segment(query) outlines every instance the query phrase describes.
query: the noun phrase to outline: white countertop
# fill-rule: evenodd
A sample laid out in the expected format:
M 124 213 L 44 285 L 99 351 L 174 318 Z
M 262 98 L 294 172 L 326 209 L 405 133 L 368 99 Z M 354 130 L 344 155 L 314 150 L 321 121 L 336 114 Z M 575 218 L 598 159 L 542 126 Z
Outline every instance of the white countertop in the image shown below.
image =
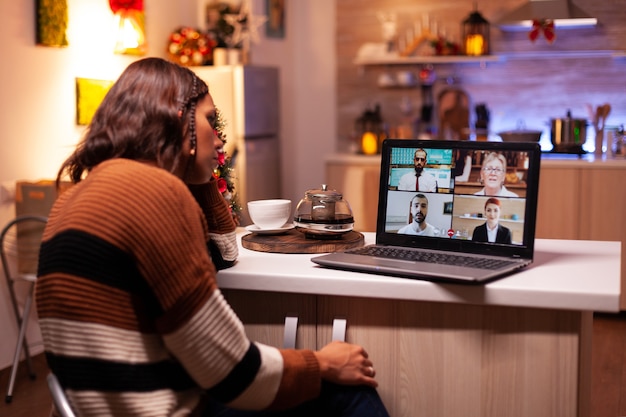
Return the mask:
M 351 272 L 322 268 L 309 260 L 317 254 L 281 254 L 253 251 L 241 247 L 241 236 L 248 233 L 242 228 L 238 235 L 240 253 L 237 264 L 231 268 L 219 272 L 217 276 L 219 287 L 226 289 L 235 289 L 310 294 L 347 296 L 489 305 L 526 307 L 605 312 L 619 312 L 621 242 L 537 239 L 535 246 L 535 256 L 534 263 L 521 272 L 483 285 L 448 284 L 370 274 Z M 375 241 L 375 233 L 364 233 L 366 245 Z

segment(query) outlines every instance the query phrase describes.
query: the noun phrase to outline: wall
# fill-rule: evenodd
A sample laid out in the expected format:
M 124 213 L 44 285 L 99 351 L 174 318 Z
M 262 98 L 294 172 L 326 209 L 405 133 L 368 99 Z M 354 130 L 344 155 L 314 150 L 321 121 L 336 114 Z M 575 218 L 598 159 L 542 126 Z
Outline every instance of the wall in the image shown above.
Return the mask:
M 557 30 L 557 40 L 551 45 L 542 37 L 531 43 L 526 32 L 517 33 L 503 32 L 493 24 L 491 28 L 492 53 L 501 56 L 502 61 L 482 66 L 478 64 L 436 65 L 435 70 L 439 78 L 434 87 L 434 97 L 446 87 L 448 79 L 456 78 L 461 82 L 455 86 L 469 92 L 472 107 L 479 102 L 486 103 L 492 114 L 491 131 L 496 132 L 515 128 L 518 120 L 524 120 L 528 128 L 543 130 L 542 143 L 544 149 L 552 148 L 549 142 L 550 118 L 565 117 L 568 108 L 575 117 L 588 118 L 587 105 L 595 106 L 608 102 L 614 107 L 606 124 L 626 123 L 626 58 L 616 59 L 596 52 L 610 50 L 626 50 L 626 8 L 623 0 L 573 0 L 576 5 L 598 19 L 599 25 L 593 29 Z M 427 16 L 446 32 L 449 39 L 458 40 L 462 22 L 473 9 L 472 3 L 465 0 L 425 0 L 418 2 L 407 0 L 344 0 L 337 2 L 338 92 L 338 149 L 347 150 L 356 119 L 369 104 L 381 103 L 384 120 L 393 125 L 417 118 L 422 104 L 420 89 L 377 89 L 377 78 L 382 71 L 395 72 L 402 69 L 417 71 L 421 66 L 386 66 L 359 68 L 353 62 L 360 46 L 367 42 L 381 42 L 381 30 L 376 15 L 378 11 L 397 12 L 399 26 L 403 30 Z M 478 3 L 479 10 L 487 20 L 494 22 L 527 0 L 486 0 Z M 406 116 L 401 112 L 402 104 L 411 103 L 412 111 Z M 581 57 L 580 51 L 594 51 Z M 571 58 L 564 58 L 564 53 L 573 54 Z
M 335 14 L 335 0 L 318 0 L 314 1 L 286 1 L 286 37 L 281 40 L 265 38 L 258 45 L 253 45 L 252 56 L 252 63 L 262 65 L 277 65 L 281 70 L 281 130 L 282 146 L 281 153 L 283 178 L 282 189 L 283 198 L 291 198 L 294 208 L 307 190 L 320 187 L 324 179 L 324 157 L 334 149 L 336 141 L 337 122 L 336 99 Z M 265 10 L 260 3 L 265 0 L 256 0 L 254 4 L 258 10 Z

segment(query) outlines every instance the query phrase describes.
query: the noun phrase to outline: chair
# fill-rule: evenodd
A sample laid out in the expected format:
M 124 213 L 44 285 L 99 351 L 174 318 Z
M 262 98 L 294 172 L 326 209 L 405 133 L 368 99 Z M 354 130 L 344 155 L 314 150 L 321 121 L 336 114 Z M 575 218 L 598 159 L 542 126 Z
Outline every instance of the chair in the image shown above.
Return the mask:
M 48 386 L 52 397 L 53 403 L 54 408 L 60 417 L 75 417 L 68 400 L 56 376 L 51 372 L 47 377 Z
M 36 377 L 32 364 L 29 349 L 25 339 L 28 322 L 34 297 L 37 274 L 37 264 L 42 234 L 47 221 L 46 217 L 31 215 L 26 215 L 17 217 L 6 224 L 0 233 L 0 254 L 3 270 L 7 284 L 17 324 L 19 330 L 5 403 L 10 403 L 12 399 L 13 389 L 22 350 L 23 349 L 31 380 Z M 21 313 L 19 306 L 15 285 L 19 281 L 26 283 L 28 290 Z

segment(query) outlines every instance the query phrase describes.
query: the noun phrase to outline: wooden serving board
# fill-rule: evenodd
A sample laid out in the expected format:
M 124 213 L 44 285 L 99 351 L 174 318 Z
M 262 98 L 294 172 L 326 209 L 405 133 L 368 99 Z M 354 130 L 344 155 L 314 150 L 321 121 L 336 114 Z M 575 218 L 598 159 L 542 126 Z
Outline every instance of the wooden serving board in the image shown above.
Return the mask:
M 325 253 L 338 251 L 363 246 L 364 242 L 364 237 L 360 232 L 351 231 L 331 239 L 316 239 L 306 237 L 302 232 L 292 229 L 285 233 L 276 235 L 271 235 L 250 233 L 246 235 L 242 236 L 242 246 L 247 249 L 264 252 L 279 253 L 303 254 L 310 253 Z

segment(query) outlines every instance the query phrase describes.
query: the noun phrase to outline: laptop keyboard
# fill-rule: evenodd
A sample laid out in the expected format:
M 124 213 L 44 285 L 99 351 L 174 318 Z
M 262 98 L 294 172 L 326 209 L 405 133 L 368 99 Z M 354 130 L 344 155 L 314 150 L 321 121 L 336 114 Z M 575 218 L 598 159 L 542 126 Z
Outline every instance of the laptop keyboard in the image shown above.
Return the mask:
M 449 253 L 438 253 L 404 249 L 403 248 L 379 246 L 367 246 L 345 251 L 349 253 L 379 257 L 383 258 L 439 264 L 477 268 L 491 270 L 495 270 L 514 263 L 513 261 L 494 259 L 486 259 Z

